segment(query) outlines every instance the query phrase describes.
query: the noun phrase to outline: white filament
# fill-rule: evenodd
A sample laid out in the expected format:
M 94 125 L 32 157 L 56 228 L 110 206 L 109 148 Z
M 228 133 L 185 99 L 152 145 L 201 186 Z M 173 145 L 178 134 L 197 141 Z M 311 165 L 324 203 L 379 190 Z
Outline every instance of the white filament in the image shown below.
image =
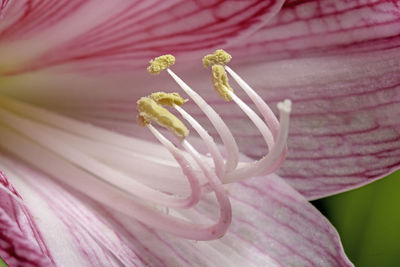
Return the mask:
M 238 161 L 238 152 L 239 150 L 236 142 L 232 134 L 220 116 L 207 103 L 204 99 L 193 90 L 185 83 L 171 70 L 167 69 L 168 72 L 171 76 L 184 91 L 188 94 L 204 113 L 208 118 L 211 122 L 217 131 L 221 138 L 224 144 L 227 151 L 227 156 L 225 170 L 227 172 L 229 172 L 236 168 Z
M 285 150 L 289 131 L 289 124 L 290 118 L 291 104 L 290 100 L 286 100 L 283 102 L 278 103 L 278 108 L 280 112 L 280 126 L 276 142 L 273 146 L 271 151 L 265 156 L 261 159 L 257 161 L 247 164 L 244 167 L 238 168 L 230 173 L 225 177 L 224 182 L 228 183 L 238 181 L 250 177 L 269 174 L 268 170 L 275 169 L 273 168 L 275 163 L 279 158 Z
M 263 116 L 267 124 L 271 129 L 273 135 L 276 136 L 278 132 L 279 128 L 279 123 L 276 117 L 272 111 L 262 98 L 237 74 L 230 67 L 226 66 L 224 67 L 227 71 L 234 79 L 238 84 L 245 92 L 253 102 L 256 106 L 257 108 Z
M 238 97 L 237 97 L 235 93 L 231 91 L 226 89 L 226 90 L 232 99 L 242 110 L 249 118 L 255 125 L 262 135 L 267 145 L 270 151 L 273 145 L 274 139 L 270 130 L 267 126 L 255 112 Z
M 180 113 L 182 117 L 186 119 L 197 132 L 203 140 L 209 151 L 213 159 L 215 168 L 215 171 L 218 177 L 222 180 L 222 178 L 224 174 L 224 161 L 219 149 L 213 139 L 201 125 L 188 113 L 181 107 L 174 104 L 174 108 Z

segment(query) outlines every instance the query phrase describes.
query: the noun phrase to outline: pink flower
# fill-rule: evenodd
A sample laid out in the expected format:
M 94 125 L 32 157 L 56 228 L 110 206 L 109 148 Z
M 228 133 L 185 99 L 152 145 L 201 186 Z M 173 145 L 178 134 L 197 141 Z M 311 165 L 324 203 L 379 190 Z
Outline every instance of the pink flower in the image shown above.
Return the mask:
M 386 175 L 399 167 L 399 109 L 399 54 L 400 11 L 398 1 L 277 1 L 70 1 L 6 1 L 0 1 L 0 228 L 0 256 L 11 266 L 115 266 L 191 266 L 352 266 L 344 253 L 336 229 L 307 201 L 360 186 Z M 209 71 L 201 67 L 200 58 L 217 48 L 224 48 L 233 55 L 231 66 L 276 111 L 276 104 L 289 97 L 293 103 L 287 158 L 279 172 L 223 185 L 226 190 L 213 190 L 225 198 L 221 211 L 232 210 L 232 221 L 223 238 L 210 241 L 195 241 L 206 236 L 172 226 L 167 219 L 155 220 L 139 203 L 158 209 L 159 213 L 209 225 L 218 220 L 219 209 L 214 196 L 203 191 L 201 203 L 189 209 L 161 209 L 158 202 L 172 201 L 170 196 L 159 198 L 161 193 L 172 192 L 185 196 L 190 189 L 180 167 L 166 149 L 149 136 L 149 130 L 136 126 L 136 100 L 154 91 L 177 91 L 180 87 L 165 73 L 151 77 L 145 70 L 148 60 L 165 53 L 173 53 L 178 60 L 173 70 L 217 111 L 231 130 L 242 154 L 241 161 L 259 158 L 267 151 L 263 137 L 243 113 L 232 104 L 223 102 L 212 89 Z M 193 102 L 189 101 L 183 106 L 215 138 L 217 133 Z M 206 151 L 204 143 L 191 134 L 189 141 Z M 247 103 L 247 95 L 237 89 L 236 94 Z M 145 192 L 131 190 L 149 187 L 153 189 Z M 194 176 L 201 172 L 195 167 Z

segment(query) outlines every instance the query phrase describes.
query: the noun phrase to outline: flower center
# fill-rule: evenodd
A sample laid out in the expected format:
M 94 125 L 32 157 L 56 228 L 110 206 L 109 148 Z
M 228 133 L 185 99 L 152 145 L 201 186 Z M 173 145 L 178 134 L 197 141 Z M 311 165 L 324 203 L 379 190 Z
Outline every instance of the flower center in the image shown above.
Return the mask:
M 270 152 L 259 160 L 252 162 L 240 162 L 238 146 L 230 130 L 218 113 L 196 92 L 192 89 L 169 68 L 175 61 L 172 55 L 162 56 L 151 61 L 150 73 L 158 73 L 165 69 L 182 90 L 198 105 L 214 126 L 226 150 L 226 157 L 223 157 L 219 147 L 208 133 L 183 107 L 186 101 L 176 93 L 157 92 L 138 100 L 139 123 L 147 128 L 166 149 L 162 151 L 158 145 L 130 137 L 124 136 L 41 109 L 0 95 L 0 148 L 20 158 L 71 187 L 114 209 L 157 229 L 190 239 L 207 240 L 219 238 L 227 231 L 231 221 L 232 212 L 229 198 L 223 184 L 242 180 L 253 176 L 269 174 L 281 166 L 285 158 L 291 106 L 289 99 L 279 103 L 280 122 L 266 104 L 227 64 L 231 58 L 225 51 L 219 50 L 203 59 L 204 65 L 212 67 L 212 80 L 215 88 L 224 100 L 230 100 L 238 105 L 262 134 Z M 203 200 L 210 197 L 212 191 L 219 208 L 218 216 L 213 223 L 209 223 L 209 218 L 205 218 L 204 222 L 196 222 L 199 215 L 197 207 Z M 166 108 L 173 108 L 198 133 L 209 153 L 205 155 L 198 152 L 186 138 L 189 134 L 187 127 Z M 228 74 L 232 77 L 254 103 L 263 118 L 263 120 L 235 94 L 229 85 Z M 168 129 L 175 135 L 176 140 L 171 141 L 153 126 L 152 122 Z M 164 213 L 165 207 L 169 210 L 168 214 Z

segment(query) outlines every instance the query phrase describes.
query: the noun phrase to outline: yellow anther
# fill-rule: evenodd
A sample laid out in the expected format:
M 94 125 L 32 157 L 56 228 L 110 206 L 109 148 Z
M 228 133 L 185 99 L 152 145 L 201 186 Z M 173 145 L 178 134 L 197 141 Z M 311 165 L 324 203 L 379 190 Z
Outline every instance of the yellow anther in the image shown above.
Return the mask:
M 183 99 L 178 93 L 171 93 L 159 92 L 155 92 L 157 93 L 152 93 L 150 97 L 156 102 L 161 105 L 169 106 L 173 106 L 175 104 L 180 106 L 186 102 L 187 101 L 189 101 L 187 99 Z
M 230 94 L 229 96 L 228 90 L 233 91 L 228 82 L 228 78 L 225 70 L 223 66 L 219 65 L 213 65 L 212 68 L 212 81 L 215 89 L 222 98 L 226 101 L 230 101 L 231 99 Z
M 180 138 L 185 138 L 189 134 L 189 130 L 186 127 L 178 118 L 163 107 L 157 104 L 153 99 L 147 97 L 143 97 L 137 101 L 137 109 L 139 112 L 137 119 L 138 123 L 142 126 L 148 125 L 152 121 L 154 121 L 160 125 L 166 128 L 176 136 Z
M 164 70 L 165 69 L 175 64 L 175 58 L 173 55 L 167 54 L 168 55 L 163 55 L 158 57 L 153 60 L 150 60 L 150 65 L 147 69 L 149 73 L 153 74 L 157 74 Z
M 223 50 L 222 49 L 218 49 L 212 54 L 206 55 L 202 60 L 204 67 L 208 68 L 209 67 L 216 64 L 221 65 L 225 65 L 231 60 L 232 56 Z

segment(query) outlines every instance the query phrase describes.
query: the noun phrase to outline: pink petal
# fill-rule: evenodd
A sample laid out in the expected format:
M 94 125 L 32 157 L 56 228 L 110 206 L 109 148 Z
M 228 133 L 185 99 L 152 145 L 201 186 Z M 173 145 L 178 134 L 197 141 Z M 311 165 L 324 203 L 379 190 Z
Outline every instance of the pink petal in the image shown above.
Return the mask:
M 254 1 L 149 1 L 129 2 L 121 0 L 109 2 L 87 1 L 49 1 L 13 1 L 0 26 L 0 46 L 3 50 L 1 56 L 4 61 L 9 63 L 8 72 L 13 73 L 68 63 L 80 63 L 73 68 L 92 70 L 120 70 L 144 65 L 148 59 L 157 55 L 173 51 L 203 51 L 212 47 L 220 46 L 244 38 L 264 25 L 281 7 L 283 0 Z
M 10 267 L 17 266 L 52 266 L 54 263 L 52 257 L 43 241 L 42 235 L 37 226 L 33 218 L 23 202 L 22 198 L 11 184 L 2 171 L 0 171 L 0 252 L 0 256 Z
M 0 19 L 2 15 L 3 14 L 5 9 L 6 9 L 7 5 L 9 2 L 9 0 L 1 0 L 0 3 Z
M 106 224 L 102 222 L 102 218 L 97 214 L 88 211 L 82 203 L 75 200 L 70 193 L 52 181 L 44 175 L 22 164 L 1 155 L 0 155 L 7 171 L 11 174 L 10 177 L 17 186 L 26 200 L 27 206 L 34 217 L 38 226 L 42 231 L 44 239 L 56 264 L 62 266 L 144 266 L 137 250 L 128 246 L 125 242 L 121 241 L 121 237 Z
M 113 266 L 119 264 L 131 266 L 186 266 L 190 265 L 211 266 L 280 266 L 297 265 L 352 266 L 343 251 L 336 231 L 322 215 L 299 194 L 279 178 L 275 176 L 258 178 L 250 182 L 232 185 L 229 190 L 232 201 L 234 216 L 232 225 L 227 234 L 221 239 L 208 242 L 201 242 L 182 239 L 156 231 L 130 218 L 102 206 L 80 194 L 62 187 L 41 173 L 2 156 L 2 160 L 17 174 L 12 177 L 32 201 L 26 202 L 39 223 L 40 228 L 47 226 L 42 220 L 50 220 L 55 224 L 51 231 L 43 231 L 45 239 L 51 249 L 55 262 L 65 264 L 79 263 L 88 266 Z M 200 214 L 212 214 L 215 209 L 211 202 L 206 202 L 196 210 Z M 75 262 L 69 258 L 70 251 L 76 251 Z M 39 208 L 28 203 L 47 203 Z M 61 242 L 64 247 L 59 247 Z
M 364 52 L 395 47 L 399 46 L 400 22 L 400 5 L 398 1 L 372 1 L 320 0 L 303 1 L 291 0 L 286 2 L 277 16 L 254 35 L 245 43 L 241 43 L 236 50 L 237 54 L 243 54 L 247 57 L 254 55 L 260 60 L 282 58 L 290 58 L 308 55 L 322 55 Z
M 302 196 L 298 193 L 283 180 L 275 175 L 260 177 L 237 184 L 233 184 L 229 189 L 234 208 L 235 223 L 232 227 L 232 231 L 239 229 L 245 225 L 253 230 L 239 231 L 241 237 L 250 242 L 265 253 L 274 257 L 282 266 L 352 266 L 343 251 L 338 234 L 331 224 Z

